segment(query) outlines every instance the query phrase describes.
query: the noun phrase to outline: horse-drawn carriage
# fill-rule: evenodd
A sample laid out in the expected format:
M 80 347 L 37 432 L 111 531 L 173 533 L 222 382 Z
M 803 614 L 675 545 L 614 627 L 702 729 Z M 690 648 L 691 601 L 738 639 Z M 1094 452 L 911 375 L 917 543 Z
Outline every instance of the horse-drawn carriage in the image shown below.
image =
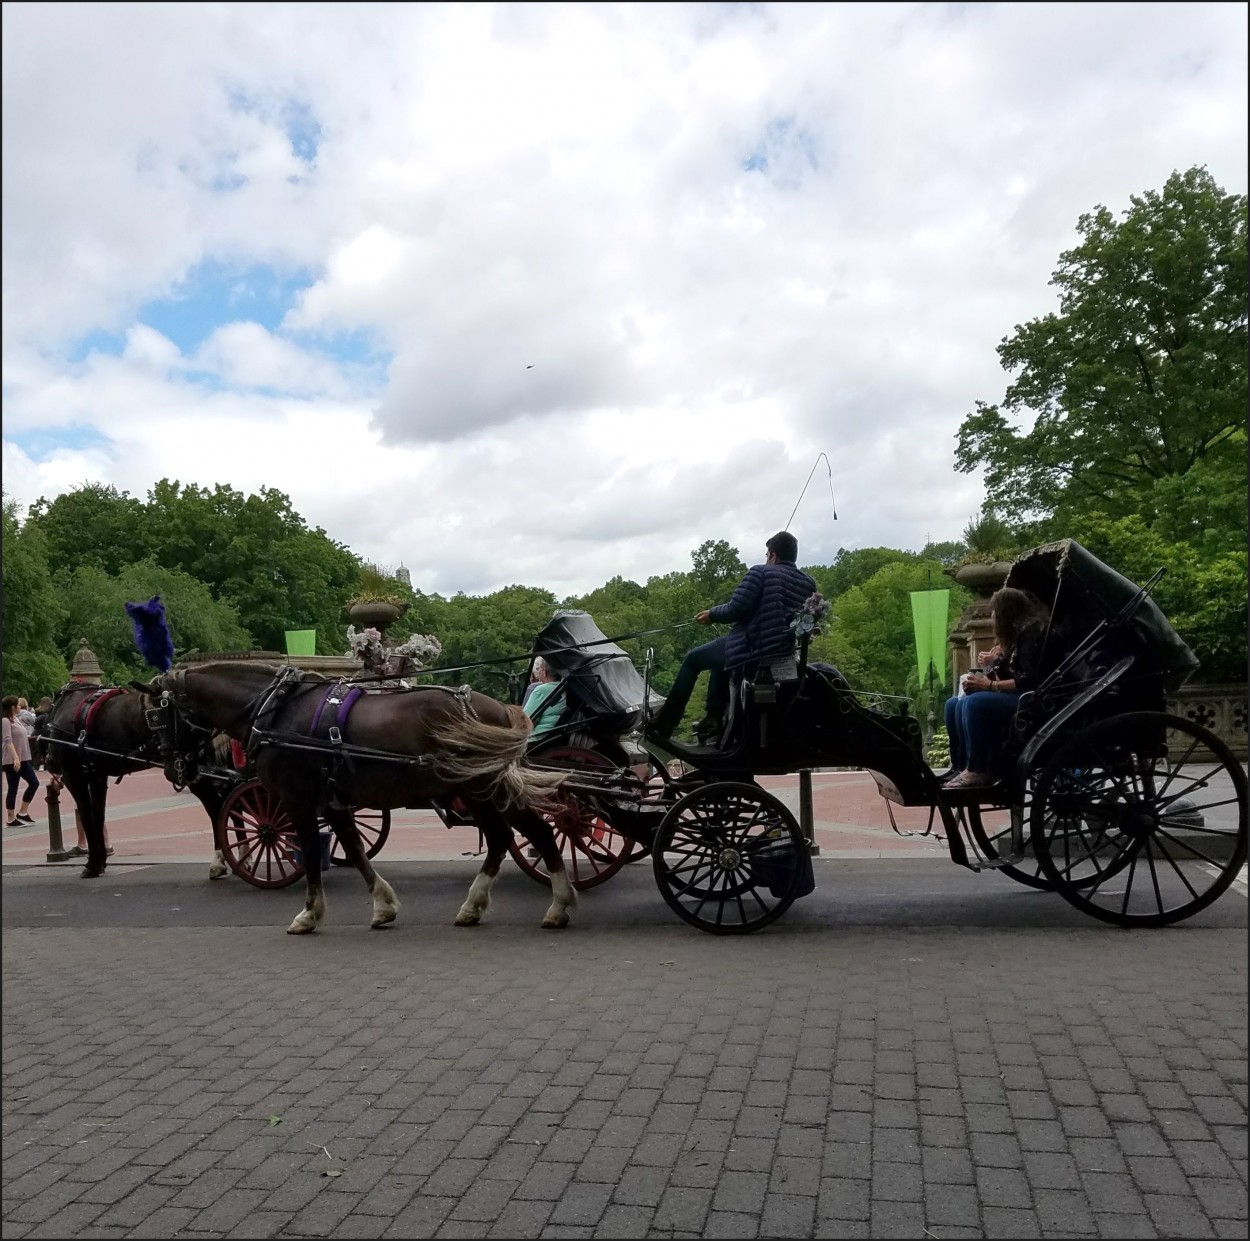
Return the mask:
M 684 746 L 642 730 L 640 740 L 653 762 L 611 767 L 613 739 L 563 749 L 559 765 L 577 767 L 556 796 L 565 806 L 552 817 L 566 838 L 562 853 L 585 858 L 590 886 L 648 851 L 663 898 L 684 920 L 715 933 L 753 931 L 770 923 L 812 886 L 810 799 L 801 800 L 802 824 L 787 806 L 758 786 L 757 777 L 833 766 L 866 768 L 889 803 L 927 807 L 939 817 L 952 861 L 974 870 L 996 869 L 1029 886 L 1052 890 L 1094 917 L 1123 925 L 1162 925 L 1193 915 L 1224 893 L 1246 861 L 1246 778 L 1244 768 L 1216 736 L 1193 720 L 1166 713 L 1165 698 L 1190 676 L 1198 663 L 1148 595 L 1071 540 L 1038 548 L 1015 561 L 1006 583 L 1037 595 L 1050 611 L 1041 685 L 1023 697 L 999 759 L 1005 778 L 989 788 L 947 789 L 923 760 L 919 722 L 852 689 L 833 667 L 808 664 L 803 650 L 791 675 L 778 679 L 768 670 L 735 681 L 734 712 L 719 746 Z M 669 778 L 663 759 L 681 759 L 687 774 Z
M 749 933 L 773 922 L 814 886 L 810 797 L 800 798 L 800 816 L 758 784 L 759 778 L 833 766 L 866 768 L 889 804 L 930 807 L 954 862 L 974 870 L 995 869 L 1030 886 L 1052 890 L 1093 916 L 1120 925 L 1163 925 L 1199 912 L 1227 889 L 1246 861 L 1246 771 L 1222 742 L 1200 724 L 1165 711 L 1165 697 L 1191 674 L 1197 662 L 1147 595 L 1070 540 L 1036 549 L 1014 562 L 1007 583 L 1037 594 L 1051 612 L 1040 687 L 1022 698 L 1001 759 L 1004 779 L 990 788 L 949 789 L 924 761 L 918 719 L 851 688 L 834 667 L 808 662 L 807 652 L 735 678 L 730 719 L 718 745 L 687 746 L 652 733 L 650 682 L 584 613 L 556 614 L 532 647 L 562 675 L 562 717 L 557 731 L 530 744 L 528 722 L 515 710 L 462 686 L 333 695 L 337 683 L 286 669 L 217 665 L 165 674 L 142 689 L 155 700 L 147 716 L 168 771 L 204 729 L 219 728 L 249 746 L 256 770 L 231 776 L 217 819 L 223 833 L 246 837 L 249 821 L 284 819 L 278 846 L 289 863 L 263 886 L 283 886 L 306 869 L 310 898 L 292 931 L 315 930 L 324 908 L 316 830 L 324 819 L 374 894 L 375 926 L 394 919 L 394 895 L 369 862 L 386 839 L 387 817 L 373 837 L 359 807 L 435 806 L 448 823 L 476 823 L 488 842 L 487 858 L 456 921 L 479 921 L 505 849 L 530 876 L 554 888 L 545 926 L 564 925 L 575 888 L 590 888 L 648 854 L 662 897 L 681 918 L 710 933 Z M 296 838 L 306 866 L 289 866 Z

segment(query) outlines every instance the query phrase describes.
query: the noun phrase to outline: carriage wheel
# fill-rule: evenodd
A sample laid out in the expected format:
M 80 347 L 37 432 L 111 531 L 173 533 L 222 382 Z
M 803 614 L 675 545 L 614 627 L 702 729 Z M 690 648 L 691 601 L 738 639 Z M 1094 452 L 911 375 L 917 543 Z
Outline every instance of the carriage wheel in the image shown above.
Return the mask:
M 996 819 L 988 824 L 983 816 L 987 808 L 974 804 L 966 807 L 968 822 L 978 846 L 989 860 L 993 860 L 1012 852 L 1012 822 L 1018 815 L 1021 819 L 1029 852 L 1018 864 L 995 867 L 996 872 L 1035 889 L 1050 892 L 1056 891 L 1055 885 L 1045 876 L 1031 844 L 1031 826 L 1035 779 L 1031 773 L 1021 800 L 1005 810 L 990 810 Z M 1073 831 L 1083 831 L 1088 846 L 1092 842 L 1102 845 L 1102 828 L 1096 823 L 1066 815 L 1060 818 L 1052 814 L 1047 818 L 1046 835 L 1052 851 L 1062 847 L 1061 836 Z M 1099 877 L 1095 872 L 1082 878 L 1074 876 L 1073 883 L 1079 886 L 1094 882 Z M 1117 870 L 1127 863 L 1122 858 L 1117 858 L 1108 863 Z M 1004 814 L 1008 816 L 1004 823 L 996 817 Z
M 618 831 L 595 811 L 575 797 L 557 791 L 549 806 L 535 807 L 551 827 L 567 874 L 575 890 L 584 890 L 605 882 L 624 866 L 641 846 Z M 533 764 L 544 768 L 614 770 L 618 765 L 601 752 L 579 747 L 554 747 L 531 757 Z M 515 862 L 528 876 L 549 887 L 550 875 L 540 858 L 529 856 L 529 840 L 515 833 L 509 841 L 509 851 Z
M 1245 864 L 1247 851 L 1247 779 L 1241 764 L 1214 734 L 1187 719 L 1155 712 L 1136 712 L 1106 719 L 1077 733 L 1056 752 L 1039 777 L 1031 825 L 1032 844 L 1043 874 L 1068 902 L 1101 920 L 1122 926 L 1159 926 L 1178 921 L 1206 908 L 1228 888 Z M 1067 825 L 1067 830 L 1046 832 L 1051 818 Z M 1162 741 L 1170 734 L 1169 752 L 1162 752 Z
M 715 935 L 757 931 L 780 917 L 797 897 L 808 846 L 792 813 L 776 798 L 753 784 L 722 782 L 698 787 L 678 801 L 663 819 L 652 846 L 653 868 L 664 900 L 683 920 Z
M 387 809 L 379 810 L 358 808 L 353 811 L 355 825 L 365 847 L 366 856 L 371 859 L 379 853 L 388 838 L 391 824 L 391 811 Z M 339 838 L 334 834 L 331 846 L 330 859 L 332 864 L 340 866 L 351 866 Z M 328 819 L 323 816 L 319 818 L 319 826 L 330 826 Z
M 234 873 L 252 885 L 262 888 L 281 888 L 293 884 L 304 876 L 304 867 L 298 859 L 298 838 L 288 816 L 276 796 L 264 787 L 258 779 L 241 782 L 226 798 L 219 814 L 219 833 L 225 857 Z

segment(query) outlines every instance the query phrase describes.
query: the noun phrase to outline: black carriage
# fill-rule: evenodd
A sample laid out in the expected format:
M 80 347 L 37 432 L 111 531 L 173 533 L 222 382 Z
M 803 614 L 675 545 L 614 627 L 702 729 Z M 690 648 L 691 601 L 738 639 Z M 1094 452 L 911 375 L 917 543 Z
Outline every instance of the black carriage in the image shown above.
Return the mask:
M 1190 676 L 1198 663 L 1147 594 L 1070 540 L 1036 548 L 1014 562 L 1006 583 L 1036 594 L 1051 610 L 1041 686 L 1022 698 L 1001 754 L 1002 781 L 988 788 L 947 789 L 923 759 L 920 722 L 906 711 L 853 690 L 832 666 L 808 663 L 805 651 L 736 679 L 727 731 L 718 746 L 684 746 L 648 732 L 645 679 L 635 697 L 645 761 L 621 761 L 620 736 L 572 734 L 559 755 L 535 749 L 534 764 L 579 768 L 567 780 L 552 813 L 576 887 L 603 881 L 633 857 L 649 853 L 661 894 L 682 919 L 713 933 L 746 933 L 767 926 L 813 886 L 810 797 L 800 799 L 800 815 L 758 785 L 758 777 L 848 766 L 868 769 L 888 803 L 927 807 L 940 821 L 952 861 L 973 870 L 996 869 L 1030 886 L 1052 890 L 1094 917 L 1124 926 L 1159 926 L 1193 915 L 1219 897 L 1237 877 L 1246 860 L 1246 773 L 1221 740 L 1193 720 L 1166 712 L 1166 697 Z M 530 861 L 526 871 L 546 881 L 543 868 Z M 683 775 L 669 774 L 671 759 L 681 760 Z M 570 857 L 589 873 L 578 877 Z

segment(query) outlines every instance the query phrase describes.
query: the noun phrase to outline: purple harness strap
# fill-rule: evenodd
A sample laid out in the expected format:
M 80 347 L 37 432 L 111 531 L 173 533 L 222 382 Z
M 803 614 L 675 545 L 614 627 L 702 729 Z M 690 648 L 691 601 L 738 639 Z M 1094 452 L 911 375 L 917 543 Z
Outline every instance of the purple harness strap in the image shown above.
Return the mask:
M 353 687 L 344 693 L 342 684 L 335 682 L 328 685 L 323 693 L 314 716 L 312 736 L 340 743 L 349 712 L 364 692 L 360 687 Z

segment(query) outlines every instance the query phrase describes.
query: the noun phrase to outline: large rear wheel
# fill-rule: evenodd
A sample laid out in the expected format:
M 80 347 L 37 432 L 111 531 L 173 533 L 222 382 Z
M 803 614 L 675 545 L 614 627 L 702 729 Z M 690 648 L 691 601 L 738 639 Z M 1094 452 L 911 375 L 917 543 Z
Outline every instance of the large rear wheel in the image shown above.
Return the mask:
M 1122 926 L 1161 926 L 1189 917 L 1210 905 L 1233 883 L 1245 865 L 1247 849 L 1246 770 L 1214 734 L 1185 718 L 1153 712 L 1137 712 L 1108 718 L 1076 733 L 1054 753 L 1039 777 L 1032 809 L 1031 840 L 1042 874 L 1072 905 L 1103 921 Z

